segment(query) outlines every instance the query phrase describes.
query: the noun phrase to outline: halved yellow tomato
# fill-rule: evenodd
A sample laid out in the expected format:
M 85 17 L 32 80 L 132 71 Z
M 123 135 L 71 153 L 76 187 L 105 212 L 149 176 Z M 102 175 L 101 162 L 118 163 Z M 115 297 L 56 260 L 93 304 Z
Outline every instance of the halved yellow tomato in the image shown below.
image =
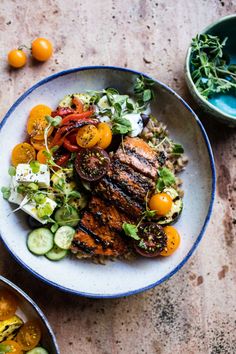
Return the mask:
M 149 206 L 151 210 L 155 210 L 157 214 L 158 215 L 163 216 L 167 214 L 171 209 L 172 205 L 172 198 L 166 193 L 157 193 L 152 196 L 149 202 Z
M 33 138 L 31 138 L 30 141 L 31 145 L 35 148 L 34 149 L 39 151 L 40 150 L 44 148 L 45 148 L 45 141 L 43 140 L 37 140 Z M 52 137 L 51 136 L 47 139 L 48 142 L 48 144 L 49 146 L 52 140 Z
M 44 131 L 48 124 L 47 119 L 46 121 L 45 116 L 50 115 L 52 111 L 51 108 L 45 105 L 40 104 L 32 108 L 30 112 L 29 117 L 27 124 L 27 131 L 31 138 L 33 138 L 36 140 L 43 140 L 44 138 Z M 54 128 L 52 127 L 51 127 L 48 133 L 49 137 L 52 133 Z
M 164 232 L 166 233 L 167 239 L 167 245 L 166 249 L 161 252 L 160 255 L 163 256 L 169 256 L 173 254 L 179 246 L 180 244 L 180 236 L 177 230 L 172 226 L 167 226 L 165 227 L 164 228 Z
M 3 342 L 0 345 L 0 346 L 5 347 L 6 347 L 6 353 L 11 354 L 23 354 L 23 351 L 20 345 L 21 344 L 19 344 L 15 341 L 11 340 L 7 340 Z
M 20 163 L 28 163 L 33 160 L 35 160 L 36 154 L 35 150 L 32 145 L 24 142 L 19 144 L 18 144 L 13 148 L 11 158 L 13 166 L 17 166 Z
M 79 129 L 77 134 L 76 139 L 78 145 L 83 148 L 90 148 L 96 145 L 100 137 L 98 129 L 94 125 L 90 124 L 84 126 Z
M 100 136 L 98 142 L 97 141 L 97 146 L 103 149 L 105 149 L 111 144 L 112 138 L 112 131 L 110 127 L 107 123 L 103 122 L 102 122 L 98 124 L 97 128 Z
M 40 323 L 36 320 L 31 320 L 27 322 L 20 328 L 20 329 L 16 337 L 16 339 L 20 346 L 21 346 L 23 350 L 27 351 L 32 349 L 37 346 L 41 338 L 42 333 Z

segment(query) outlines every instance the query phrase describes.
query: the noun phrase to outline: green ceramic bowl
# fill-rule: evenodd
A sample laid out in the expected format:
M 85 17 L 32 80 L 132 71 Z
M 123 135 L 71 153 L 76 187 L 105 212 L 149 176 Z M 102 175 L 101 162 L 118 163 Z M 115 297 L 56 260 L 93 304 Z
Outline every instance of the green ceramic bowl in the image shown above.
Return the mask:
M 229 93 L 220 94 L 207 100 L 199 93 L 194 84 L 190 73 L 191 51 L 191 46 L 187 53 L 185 65 L 185 71 L 186 81 L 189 89 L 193 97 L 199 106 L 208 114 L 219 121 L 228 125 L 232 127 L 236 127 L 236 96 Z M 205 33 L 218 36 L 222 39 L 229 37 L 224 48 L 225 52 L 229 55 L 230 63 L 236 64 L 236 13 L 222 18 L 205 28 L 201 33 Z

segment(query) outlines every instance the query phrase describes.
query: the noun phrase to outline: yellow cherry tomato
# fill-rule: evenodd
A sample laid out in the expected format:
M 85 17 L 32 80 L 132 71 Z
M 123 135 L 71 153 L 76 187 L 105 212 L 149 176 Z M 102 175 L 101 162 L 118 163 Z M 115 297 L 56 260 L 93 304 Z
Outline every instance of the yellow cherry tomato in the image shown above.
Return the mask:
M 165 233 L 166 233 L 167 239 L 167 245 L 166 249 L 161 252 L 160 255 L 163 256 L 169 256 L 173 254 L 179 246 L 180 242 L 180 236 L 177 230 L 172 226 L 167 226 L 163 228 Z
M 4 289 L 0 290 L 0 321 L 2 321 L 6 320 L 10 318 L 15 314 L 18 304 L 16 298 L 7 290 Z
M 12 151 L 11 159 L 12 161 L 13 166 L 16 166 L 21 163 L 28 163 L 31 161 L 35 160 L 36 154 L 35 150 L 32 145 L 29 144 L 24 142 L 24 143 L 17 144 Z
M 48 151 L 44 148 L 44 149 L 39 150 L 37 154 L 37 161 L 42 164 L 46 164 L 48 159 L 47 158 L 46 154 L 45 156 L 45 152 L 47 152 Z
M 52 55 L 53 51 L 53 47 L 51 43 L 48 39 L 42 38 L 37 38 L 32 42 L 31 47 L 32 56 L 37 60 L 43 62 L 48 60 Z
M 85 125 L 79 129 L 77 134 L 76 139 L 78 145 L 83 148 L 90 148 L 96 145 L 100 137 L 100 135 L 98 129 L 93 125 Z
M 39 151 L 40 150 L 44 149 L 45 147 L 45 141 L 43 140 L 37 140 L 33 138 L 31 138 L 30 141 L 31 145 L 35 148 L 34 149 Z M 52 137 L 50 136 L 47 140 L 49 146 L 52 140 Z
M 166 193 L 157 193 L 152 196 L 149 202 L 149 206 L 151 210 L 156 210 L 157 215 L 163 216 L 167 214 L 171 209 L 172 205 L 172 198 Z
M 16 337 L 17 341 L 24 351 L 27 351 L 32 349 L 37 346 L 41 338 L 42 333 L 41 331 L 41 327 L 38 321 L 36 320 L 31 320 L 27 322 L 20 328 L 20 329 Z
M 2 346 L 6 346 L 11 351 L 6 351 L 6 353 L 11 354 L 23 354 L 23 351 L 20 345 L 16 341 L 12 340 L 7 340 L 3 342 L 2 341 L 0 345 Z
M 112 138 L 112 131 L 110 127 L 107 123 L 103 122 L 100 122 L 97 127 L 100 137 L 97 143 L 97 146 L 103 149 L 105 149 L 111 144 Z
M 24 51 L 20 49 L 13 49 L 15 50 L 11 50 L 8 54 L 8 61 L 9 65 L 15 68 L 19 68 L 23 67 L 26 63 L 27 61 L 27 57 Z
M 35 140 L 44 140 L 44 131 L 48 124 L 47 120 L 45 118 L 46 115 L 50 115 L 52 111 L 51 108 L 45 105 L 41 104 L 39 104 L 32 108 L 30 112 L 29 117 L 27 124 L 27 131 L 31 138 Z M 51 135 L 53 131 L 53 127 L 52 126 L 48 132 L 48 136 L 50 136 Z

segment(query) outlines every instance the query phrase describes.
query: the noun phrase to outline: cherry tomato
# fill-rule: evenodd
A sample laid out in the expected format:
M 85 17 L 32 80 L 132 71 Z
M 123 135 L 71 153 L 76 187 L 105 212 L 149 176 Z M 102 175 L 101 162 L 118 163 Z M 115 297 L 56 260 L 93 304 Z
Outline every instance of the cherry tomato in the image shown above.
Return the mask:
M 44 153 L 47 152 L 47 151 L 44 147 L 44 149 L 39 150 L 37 154 L 37 161 L 42 164 L 46 164 L 48 159 L 47 158 L 46 154 Z
M 163 216 L 167 214 L 171 209 L 172 205 L 172 198 L 166 193 L 157 193 L 152 196 L 149 202 L 149 206 L 151 210 L 156 210 L 157 215 Z
M 1 346 L 6 346 L 6 349 L 10 348 L 8 349 L 11 351 L 6 351 L 6 353 L 11 354 L 23 354 L 23 351 L 20 345 L 21 344 L 19 344 L 15 341 L 11 340 L 7 340 L 3 342 L 0 345 Z
M 79 128 L 77 135 L 77 143 L 80 147 L 85 148 L 90 148 L 96 145 L 100 137 L 98 130 L 94 125 L 90 124 Z
M 8 291 L 4 289 L 3 289 L 1 290 L 0 291 L 0 321 L 2 321 L 6 320 L 10 318 L 15 314 L 17 307 L 18 306 L 17 301 L 13 294 Z
M 35 148 L 34 149 L 39 151 L 40 150 L 44 148 L 45 148 L 45 141 L 43 140 L 37 140 L 33 138 L 31 138 L 30 141 L 31 145 Z M 50 137 L 52 136 L 48 137 L 47 142 L 48 140 L 48 144 L 49 146 L 52 140 L 52 137 Z
M 48 39 L 42 38 L 37 38 L 32 42 L 31 47 L 32 55 L 36 60 L 41 61 L 43 62 L 48 60 L 52 55 L 53 51 L 53 47 L 51 43 Z
M 27 124 L 27 131 L 31 138 L 33 138 L 36 140 L 44 140 L 44 131 L 48 124 L 47 120 L 45 118 L 46 115 L 50 115 L 51 113 L 51 108 L 45 105 L 40 104 L 33 107 L 31 111 L 30 110 L 29 118 Z M 51 135 L 53 131 L 53 127 L 52 126 L 48 132 L 48 136 L 50 136 Z
M 36 320 L 31 320 L 27 322 L 20 328 L 20 329 L 16 337 L 17 341 L 24 351 L 27 351 L 32 349 L 37 346 L 41 338 L 41 327 L 38 321 Z
M 80 177 L 84 180 L 91 181 L 96 181 L 106 174 L 107 171 L 109 166 L 110 160 L 108 154 L 103 150 L 99 148 L 93 147 L 95 148 L 87 149 L 82 149 L 77 155 L 75 162 L 75 167 L 76 171 Z
M 141 239 L 134 243 L 135 250 L 141 255 L 145 257 L 155 257 L 159 255 L 161 251 L 165 249 L 167 242 L 167 237 L 162 227 L 156 223 L 154 222 L 148 222 L 140 225 L 138 229 L 138 235 Z
M 27 57 L 24 51 L 19 49 L 14 49 L 8 53 L 8 61 L 9 65 L 10 65 L 15 68 L 19 68 L 23 67 L 26 63 L 27 61 Z
M 97 146 L 103 149 L 105 149 L 111 144 L 112 138 L 112 131 L 110 127 L 107 123 L 103 122 L 98 124 L 97 128 L 100 136 L 98 142 L 97 141 Z
M 180 242 L 180 236 L 177 230 L 172 226 L 166 226 L 165 228 L 164 226 L 164 231 L 167 237 L 167 245 L 165 249 L 159 254 L 162 256 L 169 256 L 173 254 L 179 246 Z
M 12 151 L 11 159 L 12 161 L 13 166 L 17 166 L 20 163 L 28 163 L 33 160 L 35 160 L 36 155 L 35 150 L 32 145 L 31 145 L 27 143 L 19 143 L 21 144 L 17 144 Z

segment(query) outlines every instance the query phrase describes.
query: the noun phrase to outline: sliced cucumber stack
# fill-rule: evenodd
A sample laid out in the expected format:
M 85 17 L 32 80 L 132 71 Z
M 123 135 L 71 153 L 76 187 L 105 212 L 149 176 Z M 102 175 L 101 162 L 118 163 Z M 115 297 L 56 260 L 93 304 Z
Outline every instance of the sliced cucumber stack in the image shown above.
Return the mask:
M 60 207 L 55 213 L 55 221 L 61 226 L 67 226 L 74 227 L 78 224 L 80 217 L 79 219 L 79 214 L 77 210 L 71 206 L 70 209 L 64 207 Z
M 54 245 L 54 246 L 50 251 L 45 254 L 45 255 L 49 260 L 54 261 L 58 261 L 66 257 L 68 253 L 68 251 L 60 248 L 58 246 Z
M 75 234 L 75 230 L 72 227 L 68 226 L 62 226 L 57 230 L 55 234 L 54 241 L 56 245 L 57 246 L 63 250 L 67 250 L 70 248 L 71 244 L 72 241 Z
M 35 347 L 35 348 L 31 350 L 26 352 L 26 354 L 49 354 L 48 351 L 41 347 Z
M 167 225 L 176 222 L 182 211 L 183 207 L 183 201 L 179 196 L 178 192 L 173 188 L 169 187 L 171 188 L 166 188 L 162 191 L 166 193 L 171 197 L 173 202 L 172 205 L 171 209 L 169 212 L 169 213 L 162 217 L 158 220 L 158 224 L 163 225 Z
M 27 244 L 28 248 L 33 254 L 38 255 L 43 255 L 50 251 L 53 247 L 54 243 L 54 237 L 52 233 L 49 229 L 41 227 L 41 228 L 36 229 L 29 233 L 27 241 Z

